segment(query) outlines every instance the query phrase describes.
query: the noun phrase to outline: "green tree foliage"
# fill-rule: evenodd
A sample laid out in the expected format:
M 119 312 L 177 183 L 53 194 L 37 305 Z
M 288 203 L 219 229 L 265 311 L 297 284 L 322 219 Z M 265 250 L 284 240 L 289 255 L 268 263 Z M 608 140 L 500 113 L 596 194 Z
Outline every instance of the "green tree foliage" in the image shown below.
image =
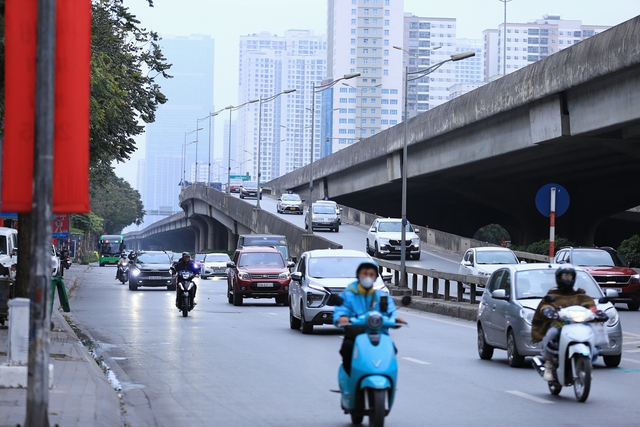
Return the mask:
M 480 228 L 474 235 L 473 239 L 479 240 L 493 244 L 500 245 L 503 240 L 506 241 L 510 240 L 510 236 L 508 232 L 503 227 L 498 224 L 490 224 Z
M 550 242 L 549 239 L 544 239 L 533 243 L 528 246 L 515 246 L 510 249 L 521 251 L 537 254 L 544 255 L 549 255 L 549 246 Z M 556 235 L 555 240 L 555 248 L 558 249 L 562 247 L 571 246 L 575 246 L 575 243 L 565 238 Z
M 111 176 L 105 182 L 100 185 L 93 185 L 91 191 L 91 206 L 94 213 L 104 219 L 103 230 L 106 234 L 119 234 L 123 228 L 132 224 L 141 225 L 145 213 L 139 192 L 131 187 L 129 183 L 112 173 Z
M 635 235 L 623 241 L 618 248 L 618 251 L 623 258 L 629 263 L 631 267 L 640 267 L 640 235 Z

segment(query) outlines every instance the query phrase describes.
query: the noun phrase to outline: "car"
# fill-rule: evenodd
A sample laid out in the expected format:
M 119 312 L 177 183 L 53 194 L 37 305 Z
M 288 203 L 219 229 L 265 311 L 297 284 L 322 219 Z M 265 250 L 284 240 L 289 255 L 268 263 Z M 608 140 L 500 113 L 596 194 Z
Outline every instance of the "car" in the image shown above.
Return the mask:
M 341 226 L 341 216 L 342 210 L 335 201 L 325 200 L 320 200 L 315 202 L 316 204 L 323 205 L 327 205 L 332 207 L 335 209 L 337 217 L 338 217 L 338 222 Z
M 50 251 L 51 259 L 52 269 L 52 273 L 53 277 L 61 275 L 62 271 L 61 261 L 54 245 L 52 243 L 51 246 L 51 253 Z
M 274 298 L 276 303 L 286 305 L 288 301 L 288 292 L 291 279 L 289 269 L 296 265 L 292 262 L 287 262 L 277 249 L 270 247 L 245 247 L 236 251 L 232 260 L 227 265 L 228 269 L 227 280 L 227 301 L 235 306 L 241 306 L 244 299 L 249 298 L 259 299 L 264 298 Z
M 176 279 L 172 277 L 170 270 L 172 262 L 168 254 L 163 251 L 139 251 L 135 260 L 135 266 L 130 270 L 129 287 L 130 290 L 136 290 L 140 287 L 165 287 L 169 290 L 176 290 Z
M 230 179 L 229 189 L 230 193 L 240 193 L 241 188 L 244 182 L 240 179 L 232 179 L 231 181 Z
M 336 212 L 334 208 L 325 204 L 313 203 L 310 208 L 306 213 L 305 218 L 305 229 L 309 229 L 310 226 L 313 232 L 317 229 L 328 229 L 332 231 L 339 232 L 340 223 Z
M 258 198 L 258 193 L 261 200 L 262 198 L 262 187 L 259 188 L 258 183 L 254 181 L 245 181 L 242 185 L 240 189 L 240 198 L 243 199 L 249 197 Z
M 564 247 L 557 251 L 554 259 L 555 263 L 569 263 L 583 268 L 592 275 L 601 288 L 615 290 L 619 296 L 611 299 L 615 303 L 626 303 L 629 311 L 637 311 L 640 307 L 640 275 L 634 270 L 630 268 L 628 264 L 616 250 L 610 247 L 596 247 L 582 248 Z
M 17 263 L 17 256 L 18 248 L 17 244 L 18 240 L 18 230 L 5 227 L 0 227 L 0 264 L 8 270 L 12 278 L 15 278 Z
M 495 348 L 507 350 L 507 361 L 511 367 L 523 367 L 526 356 L 539 355 L 542 350 L 541 343 L 531 343 L 531 327 L 535 310 L 549 290 L 556 287 L 555 273 L 561 265 L 537 264 L 513 264 L 502 266 L 491 274 L 479 305 L 477 320 L 477 345 L 479 357 L 486 360 L 491 359 Z M 589 296 L 593 297 L 598 309 L 603 310 L 609 317 L 605 327 L 608 334 L 609 345 L 601 347 L 600 352 L 606 366 L 617 367 L 621 360 L 623 338 L 619 315 L 616 309 L 611 302 L 602 303 L 598 301 L 605 295 L 591 275 L 585 270 L 577 268 L 575 288 L 582 288 Z M 608 290 L 606 296 L 611 297 L 615 296 L 615 291 Z
M 355 282 L 355 273 L 359 265 L 365 261 L 371 261 L 371 257 L 364 252 L 353 250 L 335 250 L 323 249 L 321 250 L 314 250 L 303 253 L 292 277 L 289 289 L 289 319 L 291 329 L 302 329 L 302 334 L 309 334 L 313 332 L 314 325 L 332 324 L 333 307 L 326 305 L 331 294 L 341 294 L 350 283 Z M 381 276 L 375 281 L 374 288 L 388 293 L 389 291 Z
M 489 276 L 496 270 L 504 265 L 517 264 L 520 262 L 514 252 L 510 249 L 502 247 L 479 247 L 468 249 L 465 253 L 459 267 L 459 274 L 468 275 L 485 276 Z
M 206 255 L 203 261 L 203 267 L 201 276 L 204 280 L 210 277 L 227 277 L 227 263 L 231 260 L 228 254 L 224 253 L 211 253 Z
M 302 216 L 303 212 L 303 203 L 305 200 L 300 198 L 300 196 L 296 194 L 283 194 L 278 200 L 276 207 L 277 213 L 296 213 Z
M 377 218 L 372 224 L 368 231 L 366 241 L 366 252 L 371 255 L 377 258 L 383 258 L 389 256 L 401 256 L 401 250 L 402 220 L 395 218 Z M 414 260 L 419 260 L 421 256 L 421 247 L 418 228 L 415 228 L 407 221 L 406 230 L 406 256 Z

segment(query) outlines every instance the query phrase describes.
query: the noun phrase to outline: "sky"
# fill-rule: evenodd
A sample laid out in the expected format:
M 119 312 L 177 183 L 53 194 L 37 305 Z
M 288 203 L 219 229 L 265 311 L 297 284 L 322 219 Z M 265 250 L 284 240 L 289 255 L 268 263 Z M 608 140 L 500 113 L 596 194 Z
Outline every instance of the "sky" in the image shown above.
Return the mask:
M 154 0 L 154 8 L 149 8 L 147 0 L 124 0 L 124 4 L 138 17 L 142 26 L 162 34 L 173 35 L 208 34 L 215 38 L 214 101 L 215 107 L 219 109 L 237 102 L 238 36 L 265 31 L 281 35 L 288 29 L 311 29 L 317 34 L 326 34 L 326 0 Z M 507 22 L 525 22 L 539 18 L 546 14 L 558 14 L 564 19 L 582 20 L 586 25 L 616 25 L 640 14 L 640 0 L 610 0 L 606 2 L 591 0 L 512 0 L 507 3 Z M 457 38 L 481 39 L 483 30 L 497 27 L 503 20 L 504 7 L 500 0 L 450 0 L 446 1 L 404 0 L 404 10 L 420 16 L 457 18 Z M 116 173 L 135 186 L 138 160 L 144 158 L 144 134 L 136 139 L 138 150 L 129 162 L 116 165 Z M 221 157 L 221 152 L 222 122 L 216 126 L 215 145 L 215 157 Z

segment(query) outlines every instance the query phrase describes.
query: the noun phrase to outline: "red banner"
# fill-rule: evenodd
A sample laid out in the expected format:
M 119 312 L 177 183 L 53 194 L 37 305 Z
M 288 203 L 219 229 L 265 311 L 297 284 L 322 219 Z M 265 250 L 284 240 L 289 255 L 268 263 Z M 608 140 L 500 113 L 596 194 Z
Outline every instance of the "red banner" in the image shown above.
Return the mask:
M 69 239 L 69 214 L 57 214 L 52 223 L 52 237 L 58 239 Z
M 89 213 L 88 169 L 89 165 L 89 120 L 91 29 L 91 0 L 57 0 L 56 37 L 55 119 L 53 212 Z M 5 133 L 2 161 L 2 206 L 5 211 L 30 212 L 32 207 L 33 153 L 35 109 L 35 84 L 37 0 L 6 0 L 5 13 Z

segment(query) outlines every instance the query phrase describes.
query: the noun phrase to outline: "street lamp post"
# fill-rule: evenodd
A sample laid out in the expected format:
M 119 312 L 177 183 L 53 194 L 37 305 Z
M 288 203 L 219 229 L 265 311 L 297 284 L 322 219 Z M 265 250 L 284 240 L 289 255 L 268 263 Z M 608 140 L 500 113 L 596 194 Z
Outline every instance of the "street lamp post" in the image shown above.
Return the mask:
M 261 167 L 261 147 L 262 143 L 261 138 L 261 121 L 262 107 L 263 103 L 269 102 L 275 99 L 284 94 L 294 93 L 297 89 L 287 89 L 279 93 L 264 98 L 260 97 L 259 101 L 258 136 L 257 171 L 257 177 L 258 193 L 256 206 L 259 210 L 261 207 L 261 194 L 260 189 Z
M 206 117 L 197 119 L 198 123 L 207 119 L 208 119 L 208 158 L 207 181 L 207 186 L 211 185 L 210 184 L 211 168 L 211 153 L 212 149 L 211 140 L 211 118 L 217 116 L 221 112 L 225 110 L 223 109 L 217 111 L 212 113 L 210 112 Z M 197 166 L 197 153 L 196 155 L 196 164 Z M 196 166 L 196 174 L 198 173 Z
M 198 130 L 202 130 L 202 128 L 194 130 L 193 130 L 189 132 L 185 132 L 184 135 L 183 151 L 182 156 L 182 164 L 183 168 L 182 181 L 182 186 L 185 187 L 186 185 L 186 171 L 187 155 L 186 157 L 187 137 L 188 135 L 192 134 Z
M 226 192 L 228 194 L 230 194 L 230 186 L 231 164 L 231 132 L 232 112 L 241 108 L 248 104 L 259 102 L 259 99 L 253 99 L 237 106 L 230 105 L 222 110 L 229 110 L 229 121 L 228 144 L 228 176 Z
M 506 74 L 506 51 L 507 45 L 506 47 L 507 39 L 507 3 L 513 0 L 498 0 L 504 4 L 504 14 L 503 37 L 503 76 L 507 75 Z
M 315 99 L 316 93 L 321 92 L 334 86 L 340 81 L 354 78 L 360 76 L 360 73 L 349 73 L 340 78 L 339 78 L 332 82 L 327 84 L 317 86 L 313 85 L 312 92 L 311 123 L 311 139 L 310 156 L 309 196 L 308 206 L 310 207 L 313 202 L 313 167 L 314 157 L 315 123 Z M 313 230 L 311 226 L 308 226 L 308 232 L 313 235 Z
M 407 174 L 408 152 L 408 88 L 409 82 L 420 79 L 435 71 L 447 62 L 459 61 L 476 55 L 474 51 L 468 51 L 451 55 L 449 59 L 440 62 L 423 69 L 419 69 L 410 73 L 408 63 L 405 67 L 404 86 L 404 134 L 402 158 L 402 175 L 401 216 L 402 220 L 401 227 L 401 279 L 400 287 L 407 287 L 406 260 L 406 240 L 407 216 L 406 212 L 407 208 Z M 401 50 L 408 54 L 410 53 L 398 46 L 393 46 L 394 49 Z

